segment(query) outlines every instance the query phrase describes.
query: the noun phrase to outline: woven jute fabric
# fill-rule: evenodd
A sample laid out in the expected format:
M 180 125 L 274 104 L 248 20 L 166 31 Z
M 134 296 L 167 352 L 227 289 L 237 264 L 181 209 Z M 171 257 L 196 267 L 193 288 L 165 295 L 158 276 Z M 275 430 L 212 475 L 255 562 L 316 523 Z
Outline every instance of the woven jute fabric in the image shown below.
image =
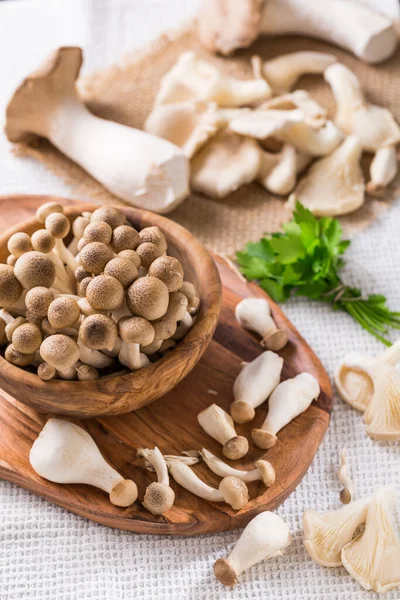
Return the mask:
M 220 58 L 210 55 L 200 46 L 196 33 L 195 23 L 192 22 L 177 32 L 163 35 L 141 52 L 126 58 L 119 64 L 80 79 L 78 83 L 81 96 L 92 112 L 103 118 L 115 121 L 137 128 L 142 128 L 146 118 L 151 111 L 161 78 L 173 65 L 184 51 L 193 50 L 200 56 L 216 64 L 222 71 L 239 78 L 247 78 L 252 76 L 249 58 L 255 54 L 266 60 L 292 51 L 307 50 L 335 53 L 338 59 L 349 67 L 360 79 L 369 99 L 374 103 L 388 107 L 400 122 L 400 51 L 389 61 L 377 66 L 367 65 L 345 52 L 319 41 L 297 37 L 261 38 L 248 50 L 241 52 L 232 58 Z M 254 183 L 242 187 L 234 193 L 222 200 L 215 200 L 194 194 L 168 216 L 187 228 L 212 250 L 230 254 L 239 249 L 248 241 L 258 239 L 266 232 L 276 231 L 291 215 L 285 205 L 285 200 L 268 194 L 259 184 Z M 18 152 L 33 156 L 62 177 L 80 193 L 98 203 L 119 202 L 116 198 L 79 167 L 60 153 L 49 143 L 43 140 L 35 147 L 19 147 Z M 363 207 L 351 215 L 341 218 L 347 235 L 352 236 L 387 209 L 392 199 L 400 189 L 400 178 L 387 192 L 383 201 L 368 197 Z M 303 76 L 296 87 L 307 90 L 333 115 L 335 106 L 331 90 L 321 76 Z M 365 157 L 363 166 L 367 177 L 370 158 Z

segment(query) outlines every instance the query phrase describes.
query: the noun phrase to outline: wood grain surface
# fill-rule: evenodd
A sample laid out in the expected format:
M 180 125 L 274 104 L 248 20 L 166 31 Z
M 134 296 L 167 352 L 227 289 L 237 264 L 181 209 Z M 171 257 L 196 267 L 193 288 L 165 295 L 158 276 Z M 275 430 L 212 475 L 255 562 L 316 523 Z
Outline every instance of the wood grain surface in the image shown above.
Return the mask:
M 78 421 L 93 437 L 107 460 L 127 478 L 134 479 L 139 486 L 139 500 L 131 507 L 123 509 L 111 505 L 106 494 L 97 489 L 82 485 L 57 485 L 44 480 L 34 473 L 28 461 L 29 450 L 48 417 L 4 394 L 0 401 L 0 476 L 29 490 L 71 511 L 104 525 L 140 533 L 190 535 L 221 531 L 245 525 L 258 511 L 275 509 L 294 490 L 309 466 L 328 427 L 332 400 L 331 388 L 328 377 L 320 362 L 277 305 L 271 303 L 274 317 L 278 325 L 288 331 L 289 343 L 280 353 L 284 358 L 283 378 L 291 377 L 301 371 L 307 371 L 318 377 L 321 387 L 320 398 L 279 433 L 277 444 L 267 452 L 260 451 L 252 444 L 250 431 L 261 424 L 267 412 L 267 403 L 257 409 L 254 422 L 237 426 L 237 434 L 248 436 L 251 448 L 245 458 L 230 463 L 239 468 L 251 469 L 258 458 L 267 457 L 276 469 L 276 481 L 267 491 L 260 482 L 249 483 L 250 503 L 237 513 L 224 503 L 213 503 L 197 498 L 172 482 L 176 495 L 176 503 L 164 516 L 156 517 L 147 512 L 141 504 L 146 486 L 154 479 L 154 475 L 144 470 L 135 452 L 139 446 L 151 447 L 157 444 L 163 453 L 178 453 L 183 450 L 207 448 L 221 457 L 220 445 L 207 436 L 198 425 L 196 418 L 199 411 L 214 402 L 227 409 L 232 401 L 232 386 L 243 360 L 249 361 L 258 356 L 261 350 L 257 337 L 239 327 L 234 316 L 234 307 L 241 298 L 253 296 L 266 297 L 256 285 L 243 282 L 221 258 L 215 258 L 223 285 L 222 309 L 219 322 L 211 344 L 190 374 L 164 397 L 134 412 L 119 416 Z M 10 226 L 31 214 L 43 198 L 26 198 L 20 199 L 4 199 L 0 204 L 0 227 Z M 220 479 L 200 463 L 193 468 L 207 483 L 217 487 Z M 210 389 L 218 393 L 210 396 Z

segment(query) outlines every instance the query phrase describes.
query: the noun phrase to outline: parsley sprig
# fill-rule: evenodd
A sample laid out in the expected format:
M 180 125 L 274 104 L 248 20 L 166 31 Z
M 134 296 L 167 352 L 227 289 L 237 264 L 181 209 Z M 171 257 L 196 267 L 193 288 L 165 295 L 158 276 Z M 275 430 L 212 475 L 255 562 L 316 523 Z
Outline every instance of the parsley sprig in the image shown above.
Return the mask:
M 400 329 L 400 313 L 390 311 L 386 304 L 386 298 L 378 294 L 364 296 L 360 289 L 346 285 L 340 277 L 340 270 L 345 264 L 342 256 L 350 245 L 350 241 L 342 239 L 342 229 L 338 220 L 329 217 L 317 218 L 298 202 L 291 220 L 283 225 L 283 233 L 276 233 L 262 238 L 258 243 L 248 243 L 242 251 L 237 253 L 237 260 L 241 271 L 248 280 L 257 280 L 259 284 L 275 301 L 283 302 L 293 294 L 329 303 L 336 309 L 344 310 L 350 315 L 366 330 L 389 347 L 391 343 L 386 337 L 389 327 Z

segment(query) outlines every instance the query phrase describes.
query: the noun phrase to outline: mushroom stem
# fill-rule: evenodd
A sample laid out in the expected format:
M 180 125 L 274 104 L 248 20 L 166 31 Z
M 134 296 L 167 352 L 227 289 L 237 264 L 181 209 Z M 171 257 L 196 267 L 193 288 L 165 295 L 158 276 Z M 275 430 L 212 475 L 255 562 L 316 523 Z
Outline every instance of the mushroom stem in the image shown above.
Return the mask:
M 266 487 L 271 486 L 275 480 L 275 472 L 273 466 L 267 461 L 261 459 L 256 461 L 256 468 L 248 471 L 236 469 L 227 464 L 208 450 L 204 448 L 198 452 L 210 470 L 221 477 L 233 476 L 238 478 L 247 483 L 259 480 L 263 482 Z
M 120 363 L 127 367 L 131 370 L 138 370 L 148 365 L 149 364 L 149 360 L 145 354 L 140 352 L 140 344 L 134 343 L 130 343 L 122 342 L 121 349 L 119 352 L 118 357 Z
M 261 345 L 269 350 L 277 351 L 285 346 L 288 339 L 285 331 L 277 327 L 271 315 L 271 309 L 268 301 L 263 298 L 245 298 L 236 305 L 235 312 L 236 319 L 242 327 L 251 331 L 258 333 L 262 339 Z
M 341 453 L 340 460 L 341 464 L 338 473 L 338 478 L 343 487 L 340 493 L 340 499 L 343 504 L 348 504 L 353 500 L 355 491 L 354 484 L 347 471 L 348 462 L 347 461 L 347 453 L 345 447 Z
M 100 369 L 109 367 L 114 364 L 113 358 L 108 356 L 97 350 L 93 350 L 88 348 L 83 345 L 82 341 L 78 338 L 77 342 L 79 347 L 80 353 L 80 360 L 84 363 L 95 368 Z
M 228 458 L 232 460 L 238 459 L 242 457 L 247 453 L 249 448 L 247 439 L 242 436 L 237 436 L 232 417 L 216 404 L 212 404 L 198 414 L 197 419 L 200 425 L 206 433 L 223 445 L 223 454 Z
M 55 252 L 61 260 L 63 264 L 66 264 L 70 274 L 73 276 L 79 264 L 75 257 L 72 254 L 65 246 L 63 239 L 56 238 L 55 243 Z

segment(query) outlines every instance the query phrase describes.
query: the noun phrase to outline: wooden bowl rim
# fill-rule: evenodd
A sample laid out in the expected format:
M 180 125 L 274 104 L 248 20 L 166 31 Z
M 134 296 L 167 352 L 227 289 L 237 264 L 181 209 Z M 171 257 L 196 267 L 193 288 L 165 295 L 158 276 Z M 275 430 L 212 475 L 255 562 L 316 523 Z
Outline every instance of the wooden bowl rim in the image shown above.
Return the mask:
M 139 379 L 145 370 L 146 376 L 153 375 L 159 377 L 163 374 L 155 374 L 158 369 L 167 370 L 170 364 L 173 365 L 177 353 L 184 355 L 188 366 L 183 376 L 177 375 L 177 379 L 171 387 L 165 389 L 162 395 L 174 388 L 181 380 L 198 362 L 212 338 L 220 312 L 222 300 L 222 287 L 217 267 L 208 251 L 193 234 L 189 232 L 186 228 L 162 215 L 134 207 L 114 204 L 107 204 L 125 213 L 131 221 L 146 222 L 159 226 L 165 233 L 168 241 L 168 229 L 172 230 L 186 238 L 188 247 L 198 254 L 196 268 L 206 274 L 205 283 L 209 282 L 213 287 L 218 286 L 216 292 L 203 299 L 199 293 L 201 302 L 198 317 L 190 331 L 178 345 L 159 360 L 145 368 L 132 372 L 124 370 L 101 377 L 99 381 L 110 381 L 117 378 L 132 379 Z M 81 387 L 83 394 L 85 390 L 98 393 L 97 384 L 99 380 L 89 381 L 78 381 L 58 380 L 42 381 L 36 374 L 11 364 L 0 354 L 0 369 L 5 362 L 8 368 L 7 375 L 18 384 L 28 388 L 46 389 L 46 396 L 51 392 L 58 393 L 64 388 L 71 386 Z M 76 200 L 56 196 L 52 196 L 48 199 L 55 202 L 73 201 L 74 205 L 64 205 L 64 211 L 67 217 L 77 216 L 84 211 L 92 211 L 105 205 L 89 203 L 81 203 Z M 11 235 L 37 225 L 41 225 L 36 218 L 32 217 L 11 228 L 0 234 L 0 247 L 5 246 Z M 80 418 L 88 418 L 107 415 L 107 410 L 103 410 L 80 416 Z M 198 353 L 190 352 L 193 341 L 202 342 L 202 350 Z M 68 412 L 68 406 L 63 403 L 63 409 L 59 413 L 75 415 L 73 408 Z M 216 316 L 214 324 L 211 319 L 207 319 L 208 313 Z M 157 395 L 150 402 L 161 396 Z M 121 413 L 113 412 L 114 416 Z M 23 381 L 20 377 L 23 372 Z M 44 403 L 49 404 L 44 398 Z M 110 408 L 114 403 L 110 402 Z

